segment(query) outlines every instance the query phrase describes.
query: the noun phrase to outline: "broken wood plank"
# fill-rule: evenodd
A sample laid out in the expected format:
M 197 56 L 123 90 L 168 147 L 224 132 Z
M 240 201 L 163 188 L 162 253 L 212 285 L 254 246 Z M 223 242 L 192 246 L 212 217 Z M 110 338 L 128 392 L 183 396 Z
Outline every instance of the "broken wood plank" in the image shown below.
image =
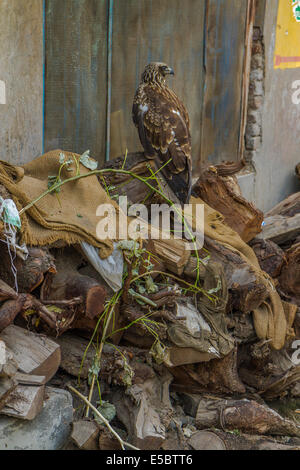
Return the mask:
M 84 450 L 99 450 L 98 443 L 100 430 L 98 425 L 94 421 L 80 420 L 73 423 L 73 428 L 71 436 L 72 441 L 74 442 L 79 449 Z
M 18 295 L 15 291 L 14 289 L 13 289 L 7 284 L 2 280 L 0 278 L 0 302 L 11 299 L 17 299 Z
M 18 385 L 15 389 L 10 395 L 4 406 L 0 412 L 2 414 L 24 420 L 33 420 L 39 414 L 43 407 L 44 396 L 45 386 L 30 386 Z
M 248 242 L 261 232 L 261 227 L 263 220 L 263 213 L 259 210 L 242 196 L 236 177 L 232 176 L 223 177 L 218 175 L 218 170 L 214 167 L 209 167 L 205 172 L 204 170 L 193 188 L 193 195 L 200 198 L 211 207 L 219 212 L 223 215 L 226 224 L 236 231 L 245 242 Z
M 93 319 L 103 312 L 105 301 L 107 297 L 107 291 L 104 285 L 100 285 L 99 282 L 87 276 L 82 275 L 75 271 L 65 271 L 59 273 L 56 275 L 47 277 L 47 281 L 43 287 L 42 294 L 42 300 L 44 301 L 48 300 L 50 305 L 51 301 L 56 301 L 68 300 L 81 297 L 84 304 L 84 308 L 85 314 L 89 319 Z
M 289 197 L 282 201 L 278 204 L 266 214 L 266 217 L 270 217 L 279 215 L 287 217 L 292 217 L 300 213 L 300 192 L 299 192 L 289 196 Z
M 16 299 L 10 300 L 5 301 L 0 307 L 0 333 L 6 328 L 13 323 L 18 314 L 21 312 L 27 300 L 27 294 L 20 294 Z
M 7 377 L 0 377 L 0 411 L 5 405 L 5 404 L 14 390 L 15 390 L 18 384 L 18 382 L 14 379 Z
M 60 364 L 61 357 L 59 345 L 52 340 L 43 335 L 39 335 L 14 325 L 11 325 L 3 331 L 0 336 L 2 340 L 4 340 L 7 346 L 13 353 L 20 372 L 27 374 L 46 376 L 46 383 L 54 376 Z
M 18 257 L 16 257 L 15 264 L 17 274 L 18 290 L 21 293 L 28 293 L 32 291 L 42 283 L 44 279 L 44 274 L 47 272 L 55 273 L 56 271 L 53 258 L 47 249 L 35 247 L 28 247 L 29 254 L 28 257 L 25 261 Z M 8 285 L 14 288 L 15 286 L 15 279 L 11 269 L 11 260 L 6 245 L 1 244 L 0 249 L 1 262 L 0 267 L 0 277 L 6 281 Z
M 280 285 L 284 292 L 296 297 L 300 297 L 300 243 L 295 243 L 286 253 L 286 263 L 283 267 L 279 279 Z
M 265 405 L 262 405 L 252 400 L 241 400 L 207 399 L 203 398 L 200 402 L 197 412 L 196 419 L 196 425 L 198 429 L 205 429 L 213 427 L 231 430 L 237 429 L 248 434 L 263 435 L 269 434 L 274 435 L 293 436 L 300 437 L 300 426 L 293 422 L 283 418 L 276 412 Z
M 280 274 L 282 268 L 286 262 L 286 258 L 284 252 L 280 247 L 270 240 L 266 240 L 259 238 L 254 238 L 249 244 L 254 251 L 257 257 L 260 267 L 263 271 L 267 273 L 273 278 L 277 278 Z
M 258 238 L 262 238 L 266 240 L 270 240 L 279 245 L 281 245 L 286 242 L 295 240 L 300 234 L 300 214 L 297 214 L 292 217 L 287 217 L 280 215 L 276 215 L 266 218 L 262 231 L 258 236 Z
M 44 376 L 39 376 L 35 375 L 25 374 L 18 372 L 17 372 L 15 376 L 15 378 L 19 384 L 24 385 L 33 385 L 38 386 L 45 385 L 46 383 L 46 377 Z

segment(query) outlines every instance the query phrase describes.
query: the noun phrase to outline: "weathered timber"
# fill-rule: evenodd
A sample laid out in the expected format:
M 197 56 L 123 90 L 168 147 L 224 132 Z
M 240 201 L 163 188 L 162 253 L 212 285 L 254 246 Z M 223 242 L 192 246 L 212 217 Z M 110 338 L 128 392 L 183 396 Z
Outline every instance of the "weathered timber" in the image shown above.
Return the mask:
M 99 427 L 95 422 L 91 421 L 83 420 L 73 422 L 73 428 L 71 436 L 72 441 L 74 442 L 79 449 L 84 450 L 99 450 L 98 444 L 99 436 L 99 431 L 100 433 Z
M 225 223 L 237 232 L 243 240 L 247 242 L 254 238 L 261 231 L 261 227 L 263 220 L 263 213 L 259 210 L 251 203 L 244 199 L 242 195 L 235 176 L 229 176 L 225 177 L 219 176 L 215 167 L 211 167 L 203 172 L 193 188 L 193 195 L 199 197 L 211 207 L 221 213 L 224 217 Z
M 205 246 L 208 250 L 212 260 L 217 262 L 223 266 L 225 276 L 230 296 L 228 306 L 228 310 L 234 309 L 246 313 L 258 307 L 268 295 L 266 286 L 260 280 L 252 267 L 236 252 L 235 253 L 218 242 L 206 236 L 205 241 Z M 196 278 L 197 259 L 193 257 L 190 257 L 184 271 L 186 275 Z M 205 275 L 205 267 L 200 264 L 200 278 Z
M 60 364 L 61 357 L 59 345 L 52 340 L 43 335 L 39 335 L 14 325 L 11 325 L 1 332 L 1 339 L 5 342 L 7 346 L 13 353 L 18 366 L 19 371 L 26 374 L 45 376 L 47 382 L 52 378 L 57 371 Z
M 27 294 L 20 294 L 16 299 L 12 300 L 8 300 L 3 303 L 0 307 L 0 333 L 6 328 L 13 323 L 18 314 L 22 311 L 28 299 Z
M 270 240 L 279 245 L 281 245 L 287 242 L 295 240 L 300 234 L 300 214 L 297 214 L 292 217 L 288 217 L 280 215 L 276 215 L 266 218 L 262 231 L 258 236 L 258 238 L 262 238 L 266 240 Z
M 56 271 L 53 258 L 47 249 L 36 247 L 28 247 L 29 254 L 26 260 L 24 260 L 18 257 L 13 261 L 17 272 L 17 277 L 18 291 L 21 293 L 27 293 L 31 292 L 43 282 L 45 273 L 50 272 L 55 273 Z M 0 278 L 4 279 L 7 284 L 15 289 L 15 279 L 11 269 L 11 260 L 6 245 L 0 244 L 0 251 L 1 260 L 0 269 Z
M 249 243 L 254 251 L 257 257 L 260 266 L 263 271 L 268 273 L 272 278 L 277 278 L 280 274 L 282 267 L 286 264 L 286 259 L 284 251 L 277 245 L 273 241 L 256 238 Z
M 263 435 L 267 434 L 300 437 L 300 426 L 289 420 L 282 418 L 278 413 L 264 405 L 251 400 L 215 400 L 203 398 L 200 402 L 197 412 L 196 419 L 196 425 L 198 429 L 205 429 L 213 427 L 229 430 L 237 429 L 248 434 Z
M 0 302 L 2 302 L 6 300 L 12 299 L 16 300 L 18 296 L 14 289 L 13 289 L 9 286 L 4 281 L 0 279 Z
M 280 285 L 284 292 L 296 297 L 300 297 L 300 243 L 295 243 L 286 253 L 286 265 L 283 266 L 279 279 Z
M 50 275 L 43 287 L 41 295 L 43 301 L 47 301 L 50 305 L 52 301 L 63 301 L 81 297 L 84 304 L 85 315 L 92 320 L 97 316 L 103 312 L 105 302 L 107 295 L 107 291 L 104 285 L 100 285 L 99 282 L 87 276 L 82 275 L 75 271 L 64 271 L 66 272 L 61 272 L 54 276 Z
M 292 217 L 300 213 L 300 192 L 290 195 L 289 197 L 282 201 L 278 204 L 266 214 L 266 217 L 270 217 L 274 216 L 279 215 L 287 217 Z
M 33 420 L 41 411 L 43 406 L 45 386 L 32 386 L 18 385 L 15 389 L 10 395 L 4 406 L 0 412 L 2 414 L 24 420 Z

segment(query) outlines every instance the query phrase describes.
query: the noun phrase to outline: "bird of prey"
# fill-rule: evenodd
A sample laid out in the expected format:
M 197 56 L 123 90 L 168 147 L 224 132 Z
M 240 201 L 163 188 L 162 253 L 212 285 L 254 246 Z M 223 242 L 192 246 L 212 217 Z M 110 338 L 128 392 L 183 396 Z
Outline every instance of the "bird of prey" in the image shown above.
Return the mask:
M 138 130 L 140 140 L 147 158 L 156 160 L 160 168 L 171 160 L 161 171 L 166 181 L 182 205 L 190 201 L 192 179 L 191 172 L 191 139 L 189 127 L 189 119 L 187 111 L 183 103 L 171 89 L 167 86 L 166 81 L 167 76 L 174 75 L 174 70 L 164 63 L 152 62 L 146 66 L 141 78 L 141 82 L 135 94 L 132 113 L 134 123 Z

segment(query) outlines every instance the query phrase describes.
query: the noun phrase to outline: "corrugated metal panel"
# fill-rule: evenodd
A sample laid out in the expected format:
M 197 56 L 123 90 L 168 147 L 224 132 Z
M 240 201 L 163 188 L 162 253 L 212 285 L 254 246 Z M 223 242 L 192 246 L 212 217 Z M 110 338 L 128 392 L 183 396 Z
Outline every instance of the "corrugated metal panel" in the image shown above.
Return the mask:
M 105 151 L 106 86 L 107 77 L 106 68 L 107 44 L 107 9 L 106 0 L 46 0 L 46 74 L 45 115 L 45 151 L 55 148 L 61 148 L 80 153 L 89 149 L 96 158 L 103 160 Z

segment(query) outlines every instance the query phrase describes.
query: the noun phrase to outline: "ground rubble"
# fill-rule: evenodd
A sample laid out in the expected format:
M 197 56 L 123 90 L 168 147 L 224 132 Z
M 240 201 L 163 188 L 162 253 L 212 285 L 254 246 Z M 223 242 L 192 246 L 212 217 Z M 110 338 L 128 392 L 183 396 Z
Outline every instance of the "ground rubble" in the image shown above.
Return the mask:
M 25 257 L 20 243 L 13 259 L 8 244 L 0 243 L 0 292 L 0 449 L 52 449 L 115 450 L 125 448 L 176 450 L 300 450 L 300 278 L 299 274 L 300 238 L 300 193 L 291 196 L 265 215 L 242 197 L 232 163 L 204 168 L 193 189 L 192 204 L 205 204 L 204 248 L 186 251 L 186 241 L 177 238 L 139 241 L 139 246 L 129 241 L 119 246 L 104 264 L 92 245 L 56 238 L 53 243 L 27 244 Z M 157 204 L 165 202 L 160 193 L 150 190 L 143 181 L 152 176 L 151 185 L 161 188 L 144 154 L 136 153 L 109 162 L 103 169 L 113 169 L 94 181 L 93 191 L 108 192 L 111 200 L 126 194 L 129 204 Z M 14 189 L 12 180 L 6 185 L 6 177 L 0 180 L 0 193 L 8 197 Z M 25 221 L 36 233 L 37 215 L 33 210 Z M 84 217 L 79 214 L 80 231 L 84 233 Z M 48 220 L 43 207 L 43 220 Z M 121 289 L 116 288 L 121 276 Z M 5 235 L 6 225 L 0 228 Z M 195 220 L 189 219 L 192 228 Z

